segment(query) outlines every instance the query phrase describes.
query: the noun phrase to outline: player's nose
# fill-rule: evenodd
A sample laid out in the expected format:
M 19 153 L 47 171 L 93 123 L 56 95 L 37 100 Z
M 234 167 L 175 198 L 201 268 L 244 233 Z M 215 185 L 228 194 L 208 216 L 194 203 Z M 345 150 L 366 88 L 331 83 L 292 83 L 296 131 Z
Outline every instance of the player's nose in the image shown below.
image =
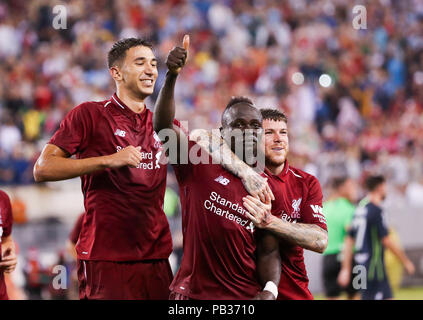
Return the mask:
M 273 136 L 273 141 L 276 142 L 281 142 L 282 140 L 282 136 L 277 133 L 276 132 Z
M 146 64 L 146 65 L 144 69 L 144 73 L 150 76 L 154 75 L 154 72 L 155 68 L 149 64 Z

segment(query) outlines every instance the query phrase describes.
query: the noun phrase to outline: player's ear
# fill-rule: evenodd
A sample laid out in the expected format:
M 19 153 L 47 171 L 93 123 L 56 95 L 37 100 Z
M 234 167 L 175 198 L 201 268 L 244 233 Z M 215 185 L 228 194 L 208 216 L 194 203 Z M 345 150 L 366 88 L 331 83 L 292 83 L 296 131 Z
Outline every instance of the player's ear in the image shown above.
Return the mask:
M 123 78 L 121 71 L 120 72 L 119 67 L 115 66 L 114 66 L 109 69 L 109 72 L 112 78 L 116 81 L 121 81 Z

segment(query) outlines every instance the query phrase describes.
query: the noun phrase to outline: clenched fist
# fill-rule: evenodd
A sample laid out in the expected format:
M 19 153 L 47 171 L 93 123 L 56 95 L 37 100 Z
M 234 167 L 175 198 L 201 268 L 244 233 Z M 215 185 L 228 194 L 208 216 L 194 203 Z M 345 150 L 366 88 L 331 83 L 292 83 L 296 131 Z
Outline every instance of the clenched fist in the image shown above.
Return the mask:
M 187 60 L 189 44 L 190 40 L 188 35 L 185 35 L 183 39 L 183 47 L 175 47 L 170 51 L 166 60 L 166 64 L 170 73 L 174 75 L 177 75 L 185 64 Z
M 141 147 L 128 146 L 116 153 L 106 157 L 108 157 L 108 165 L 106 165 L 110 168 L 119 168 L 124 166 L 137 167 L 142 160 L 141 149 Z

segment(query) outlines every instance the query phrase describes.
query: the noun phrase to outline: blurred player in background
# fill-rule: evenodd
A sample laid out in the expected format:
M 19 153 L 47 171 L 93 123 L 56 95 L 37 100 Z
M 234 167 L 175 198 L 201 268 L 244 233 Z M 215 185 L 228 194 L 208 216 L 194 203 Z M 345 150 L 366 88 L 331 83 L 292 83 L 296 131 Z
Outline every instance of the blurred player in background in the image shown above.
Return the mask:
M 364 284 L 361 288 L 361 299 L 366 300 L 373 300 L 392 299 L 393 297 L 386 273 L 384 258 L 384 252 L 385 248 L 389 249 L 392 253 L 398 257 L 409 274 L 414 274 L 415 268 L 402 249 L 390 237 L 381 206 L 386 197 L 386 182 L 384 177 L 379 175 L 367 177 L 366 186 L 369 192 L 366 198 L 361 201 L 354 215 L 352 226 L 345 241 L 344 254 L 341 270 L 338 277 L 338 281 L 341 286 L 346 287 L 350 281 L 353 259 L 354 259 L 357 266 L 364 266 L 366 273 L 366 280 Z
M 241 206 L 242 198 L 248 194 L 240 179 L 226 171 L 222 165 L 213 163 L 207 154 L 208 162 L 195 164 L 189 156 L 187 162 L 183 162 L 184 153 L 192 155 L 193 151 L 201 149 L 195 141 L 189 141 L 183 132 L 177 129 L 176 134 L 178 146 L 181 146 L 176 155 L 170 157 L 175 161 L 174 168 L 180 188 L 183 217 L 184 251 L 181 265 L 171 286 L 171 299 L 179 300 L 196 299 L 262 299 L 271 300 L 277 298 L 277 287 L 280 276 L 280 259 L 278 251 L 278 242 L 274 236 L 269 233 L 255 230 L 253 225 L 245 215 L 246 210 Z M 166 63 L 169 70 L 155 106 L 154 123 L 155 129 L 160 135 L 163 129 L 173 129 L 172 125 L 175 113 L 174 90 L 177 77 L 187 58 L 189 42 L 189 36 L 184 36 L 184 48 L 176 47 L 169 53 Z M 227 137 L 235 129 L 239 129 L 242 134 L 242 146 L 256 151 L 260 139 L 252 132 L 248 139 L 246 129 L 260 130 L 262 118 L 259 111 L 255 108 L 250 100 L 245 98 L 232 98 L 222 115 L 222 136 Z M 229 140 L 229 144 L 234 151 L 235 143 Z M 247 153 L 243 152 L 246 161 Z
M 11 205 L 9 197 L 6 193 L 0 190 L 0 258 L 0 300 L 7 300 L 9 299 L 6 286 L 4 277 L 4 273 L 10 273 L 16 268 L 17 260 L 15 249 L 15 245 L 11 235 L 12 230 L 13 220 Z
M 108 100 L 97 102 L 85 102 L 73 109 L 62 122 L 60 127 L 43 150 L 34 168 L 35 181 L 54 181 L 68 179 L 80 176 L 84 196 L 85 214 L 77 246 L 80 298 L 95 299 L 167 299 L 172 275 L 168 259 L 172 249 L 172 241 L 168 223 L 162 208 L 166 182 L 166 166 L 158 165 L 158 159 L 162 152 L 153 131 L 152 114 L 146 107 L 144 100 L 152 94 L 157 76 L 157 61 L 149 42 L 135 38 L 128 38 L 116 42 L 108 53 L 109 72 L 116 84 L 116 93 Z M 76 154 L 76 159 L 69 158 Z
M 322 275 L 326 298 L 330 299 L 338 299 L 343 290 L 339 285 L 337 281 L 338 275 L 341 269 L 342 251 L 346 235 L 352 221 L 355 209 L 354 203 L 357 199 L 357 188 L 354 180 L 345 175 L 340 177 L 335 177 L 332 182 L 333 193 L 330 199 L 323 203 L 323 212 L 327 221 L 328 237 L 328 245 L 323 255 L 323 262 Z M 358 292 L 352 286 L 352 282 L 346 289 L 349 299 L 353 299 Z
M 249 211 L 248 215 L 257 227 L 271 232 L 280 239 L 279 243 L 282 270 L 280 278 L 278 299 L 282 300 L 287 299 L 314 299 L 308 288 L 308 279 L 303 256 L 303 248 L 319 253 L 323 253 L 327 245 L 327 232 L 326 221 L 322 211 L 322 191 L 318 180 L 313 176 L 288 164 L 287 157 L 289 150 L 289 144 L 287 122 L 287 118 L 285 114 L 275 109 L 261 109 L 265 139 L 265 160 L 266 164 L 265 173 L 268 178 L 268 182 L 275 195 L 275 200 L 272 204 L 272 209 L 277 208 L 278 217 L 270 214 L 269 210 L 260 204 L 260 200 L 248 195 L 244 200 L 244 205 Z M 274 191 L 278 189 L 278 195 Z

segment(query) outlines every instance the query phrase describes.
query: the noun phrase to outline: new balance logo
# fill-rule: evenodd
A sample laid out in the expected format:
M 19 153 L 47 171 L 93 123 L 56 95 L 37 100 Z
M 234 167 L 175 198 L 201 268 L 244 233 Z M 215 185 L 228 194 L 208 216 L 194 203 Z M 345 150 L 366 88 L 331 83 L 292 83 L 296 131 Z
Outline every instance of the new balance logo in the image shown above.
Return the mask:
M 219 176 L 219 177 L 215 179 L 215 181 L 220 183 L 221 184 L 227 186 L 230 181 L 229 179 L 222 177 L 224 176 Z
M 126 133 L 125 131 L 118 129 L 117 128 L 114 134 L 114 135 L 122 137 L 125 137 Z

